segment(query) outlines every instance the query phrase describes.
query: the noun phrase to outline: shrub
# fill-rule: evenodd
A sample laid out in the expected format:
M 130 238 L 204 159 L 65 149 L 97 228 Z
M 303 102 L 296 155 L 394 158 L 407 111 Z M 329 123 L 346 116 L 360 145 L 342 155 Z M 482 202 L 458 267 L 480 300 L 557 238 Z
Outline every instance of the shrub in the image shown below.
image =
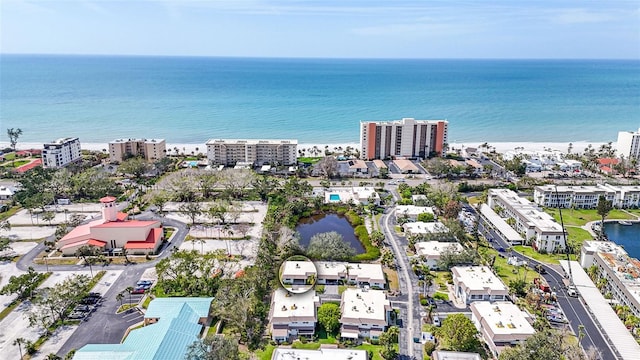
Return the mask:
M 428 300 L 424 298 L 421 298 L 420 300 L 420 304 L 423 306 L 427 306 L 428 304 Z
M 431 356 L 432 352 L 435 350 L 436 346 L 437 345 L 433 342 L 429 341 L 424 344 L 424 351 L 427 355 Z

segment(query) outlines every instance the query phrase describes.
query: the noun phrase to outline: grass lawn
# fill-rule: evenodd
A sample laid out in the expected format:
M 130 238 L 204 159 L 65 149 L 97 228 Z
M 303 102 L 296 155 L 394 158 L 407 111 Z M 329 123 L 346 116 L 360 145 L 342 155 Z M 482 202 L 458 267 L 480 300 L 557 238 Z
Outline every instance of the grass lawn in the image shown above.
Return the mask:
M 45 264 L 45 262 L 44 258 L 38 258 L 34 259 L 34 263 L 44 265 L 75 265 L 81 260 L 79 259 L 74 257 L 70 257 L 68 258 L 53 258 L 55 259 L 48 258 Z
M 21 209 L 21 207 L 19 206 L 16 206 L 9 208 L 7 211 L 0 213 L 0 221 L 3 221 L 7 219 L 16 214 L 17 211 Z
M 16 156 L 15 152 L 10 152 L 12 153 L 4 154 L 4 158 L 7 162 L 8 161 L 12 160 L 16 158 Z
M 446 286 L 448 279 L 451 279 L 451 273 L 448 271 L 434 271 L 433 273 L 435 274 L 434 285 L 436 290 L 447 290 Z
M 137 305 L 137 303 L 132 303 L 130 304 L 126 303 L 128 304 L 124 304 L 117 309 L 116 313 L 120 313 L 125 311 L 136 307 Z
M 524 267 L 518 267 L 511 265 L 507 263 L 507 259 L 499 256 L 498 251 L 489 248 L 485 248 L 486 254 L 492 256 L 497 256 L 494 265 L 497 270 L 496 272 L 503 282 L 507 285 L 514 280 L 523 279 L 525 276 L 523 269 L 526 273 L 526 279 L 532 279 L 537 276 L 537 272 L 533 270 L 528 268 L 525 270 Z
M 31 162 L 31 160 L 15 160 L 15 161 L 3 163 L 2 167 L 9 168 L 16 168 Z
M 398 290 L 399 288 L 399 284 L 397 271 L 394 270 L 389 268 L 383 268 L 383 270 L 387 278 L 389 289 L 390 290 Z
M 476 205 L 481 202 L 481 201 L 480 197 L 473 196 L 468 198 L 467 199 L 469 204 L 472 205 Z
M 335 344 L 337 343 L 336 338 L 334 334 L 327 334 L 325 330 L 323 329 L 319 329 L 316 333 L 318 337 L 318 342 L 321 344 Z
M 559 264 L 559 260 L 566 260 L 566 254 L 541 254 L 537 252 L 532 248 L 528 246 L 514 246 L 514 250 L 532 258 L 538 261 L 550 264 Z M 570 255 L 571 260 L 577 260 L 577 256 L 573 254 Z
M 272 356 L 273 353 L 276 347 L 277 346 L 269 344 L 267 345 L 266 345 L 264 350 L 256 350 L 256 354 L 259 360 L 271 360 Z
M 591 221 L 597 221 L 601 220 L 601 216 L 598 214 L 596 209 L 563 209 L 562 213 L 565 225 L 569 225 L 582 226 Z M 623 211 L 616 209 L 611 210 L 606 219 L 633 219 L 633 217 Z M 553 216 L 559 224 L 560 223 L 559 210 L 548 208 L 544 210 Z
M 312 342 L 302 343 L 301 341 L 297 340 L 292 344 L 292 349 L 299 349 L 316 350 L 320 348 L 321 343 L 317 342 Z
M 318 162 L 323 158 L 321 157 L 298 157 L 297 160 L 298 162 L 314 164 Z
M 640 216 L 640 209 L 626 209 L 626 211 L 633 214 L 637 216 Z
M 384 360 L 380 355 L 380 353 L 379 353 L 382 348 L 382 346 L 378 345 L 374 345 L 366 343 L 361 345 L 354 347 L 354 349 L 362 350 L 371 351 L 373 355 L 372 360 Z M 398 348 L 397 344 L 393 345 L 398 349 Z

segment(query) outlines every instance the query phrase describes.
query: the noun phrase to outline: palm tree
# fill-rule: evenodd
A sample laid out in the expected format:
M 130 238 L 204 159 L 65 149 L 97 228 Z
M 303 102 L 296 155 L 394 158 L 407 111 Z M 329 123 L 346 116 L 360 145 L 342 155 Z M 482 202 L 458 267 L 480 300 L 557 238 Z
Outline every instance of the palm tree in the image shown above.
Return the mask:
M 196 241 L 200 243 L 201 247 L 201 254 L 204 254 L 203 246 L 206 242 L 206 240 L 202 238 L 194 238 L 194 241 Z
M 16 344 L 19 348 L 20 355 L 20 359 L 24 358 L 23 357 L 22 349 L 21 346 L 27 342 L 27 340 L 21 337 L 14 339 L 13 343 L 14 347 Z
M 131 299 L 132 291 L 135 289 L 131 286 L 128 287 L 124 290 L 129 293 L 129 305 L 131 305 L 132 301 Z
M 124 296 L 125 295 L 121 292 L 116 295 L 115 299 L 120 302 L 120 306 L 122 307 L 123 305 L 122 300 L 123 302 Z
M 62 358 L 58 356 L 54 353 L 50 353 L 50 355 L 49 353 L 45 359 L 48 360 L 62 360 Z

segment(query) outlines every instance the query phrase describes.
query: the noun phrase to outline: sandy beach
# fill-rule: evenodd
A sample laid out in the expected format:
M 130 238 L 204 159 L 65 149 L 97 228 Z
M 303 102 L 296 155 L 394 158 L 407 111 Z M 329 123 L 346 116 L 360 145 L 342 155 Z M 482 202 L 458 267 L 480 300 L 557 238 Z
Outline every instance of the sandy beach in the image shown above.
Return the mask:
M 570 142 L 488 142 L 490 149 L 495 149 L 495 151 L 502 153 L 515 150 L 517 148 L 522 148 L 526 151 L 540 151 L 545 149 L 558 150 L 566 153 Z M 173 148 L 178 148 L 179 153 L 194 154 L 200 153 L 206 154 L 206 144 L 167 143 L 166 147 L 169 154 L 175 154 Z M 360 148 L 359 143 L 326 143 L 324 144 L 317 143 L 313 144 L 298 144 L 298 150 L 307 150 L 307 155 L 310 155 L 309 150 L 315 147 L 323 152 L 327 145 L 330 151 L 334 151 L 338 148 L 344 149 L 349 146 L 356 150 Z M 590 143 L 596 150 L 605 142 L 596 142 L 576 141 L 571 143 L 573 147 L 573 152 L 581 153 Z M 108 143 L 81 143 L 82 150 L 101 151 L 108 148 Z M 464 143 L 450 143 L 449 148 L 455 150 L 470 147 L 478 148 L 485 142 L 466 142 Z M 17 149 L 42 149 L 44 143 L 24 142 L 17 143 Z M 10 147 L 8 142 L 0 142 L 0 148 Z M 615 142 L 613 144 L 615 148 Z

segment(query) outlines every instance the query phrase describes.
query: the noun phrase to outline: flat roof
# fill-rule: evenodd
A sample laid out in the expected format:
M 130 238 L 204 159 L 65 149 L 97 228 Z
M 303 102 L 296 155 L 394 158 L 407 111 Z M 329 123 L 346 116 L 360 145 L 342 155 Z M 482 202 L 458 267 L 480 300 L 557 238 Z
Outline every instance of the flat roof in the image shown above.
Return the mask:
M 342 275 L 346 275 L 347 271 L 346 267 L 349 266 L 349 271 L 350 278 L 354 276 L 359 279 L 364 279 L 385 282 L 384 272 L 381 264 L 358 263 L 336 262 L 317 261 L 315 262 L 318 278 L 337 278 Z
M 562 233 L 563 230 L 560 224 L 556 222 L 552 216 L 540 210 L 533 204 L 526 199 L 519 196 L 514 192 L 508 189 L 489 189 L 489 196 L 495 196 L 499 198 L 514 211 L 518 213 L 525 220 L 540 230 L 546 232 L 555 232 Z
M 270 360 L 322 360 L 326 359 L 337 360 L 368 360 L 368 355 L 366 350 L 344 349 L 322 348 L 316 350 L 308 350 L 285 348 L 278 347 L 274 351 Z
M 416 215 L 416 216 L 422 213 L 429 213 L 435 215 L 434 211 L 432 207 L 423 206 L 409 205 L 400 205 L 396 206 L 396 215 L 400 214 L 401 215 Z
M 499 291 L 508 293 L 508 287 L 493 273 L 489 267 L 485 266 L 456 266 L 451 268 L 454 280 L 456 279 L 463 284 L 466 289 L 472 291 L 493 291 L 491 292 Z
M 437 221 L 435 222 L 408 222 L 403 225 L 403 228 L 407 231 L 413 233 L 423 234 L 432 233 L 445 233 L 450 231 L 443 223 Z
M 111 141 L 110 144 L 113 143 L 120 143 L 135 142 L 154 143 L 161 143 L 165 141 L 165 139 L 155 139 L 137 138 L 133 139 L 129 138 L 131 139 L 116 139 Z
M 437 360 L 481 360 L 481 356 L 477 353 L 459 352 L 449 351 L 437 350 L 432 353 L 432 359 Z
M 304 293 L 291 293 L 282 288 L 277 288 L 273 294 L 271 318 L 306 319 L 315 319 L 316 313 L 316 303 L 319 303 L 319 299 L 316 295 L 315 291 L 311 290 Z
M 343 319 L 352 319 L 359 320 L 364 323 L 369 323 L 373 321 L 376 323 L 386 323 L 387 317 L 387 311 L 391 309 L 391 305 L 384 291 L 380 290 L 370 290 L 347 288 L 342 294 L 341 308 L 342 314 L 341 324 L 345 322 Z
M 225 144 L 250 145 L 262 145 L 260 144 L 269 145 L 297 145 L 299 140 L 287 139 L 211 139 L 207 141 L 206 145 Z
M 522 242 L 524 241 L 520 234 L 516 231 L 501 217 L 496 213 L 486 204 L 481 204 L 480 211 L 485 218 L 490 221 L 493 226 L 510 242 Z
M 286 261 L 282 264 L 284 265 L 282 273 L 282 277 L 286 278 L 289 277 L 305 277 L 317 274 L 316 268 L 313 262 L 309 261 Z
M 463 249 L 462 245 L 456 242 L 447 242 L 429 241 L 424 242 L 419 242 L 415 244 L 416 253 L 421 256 L 425 256 L 428 258 L 439 258 L 441 253 L 446 250 L 449 249 L 453 251 L 458 252 L 462 251 Z
M 610 344 L 623 358 L 628 360 L 637 359 L 640 352 L 640 346 L 635 340 L 629 331 L 618 317 L 610 305 L 591 280 L 579 263 L 575 261 L 568 262 L 565 260 L 560 260 L 560 264 L 567 274 L 570 266 L 574 283 L 582 299 L 598 322 L 606 335 Z
M 499 302 L 477 301 L 470 304 L 471 310 L 481 322 L 482 327 L 488 327 L 492 334 L 496 337 L 504 336 L 527 337 L 534 334 L 535 330 L 529 322 L 529 316 L 525 313 L 516 305 L 510 302 Z

